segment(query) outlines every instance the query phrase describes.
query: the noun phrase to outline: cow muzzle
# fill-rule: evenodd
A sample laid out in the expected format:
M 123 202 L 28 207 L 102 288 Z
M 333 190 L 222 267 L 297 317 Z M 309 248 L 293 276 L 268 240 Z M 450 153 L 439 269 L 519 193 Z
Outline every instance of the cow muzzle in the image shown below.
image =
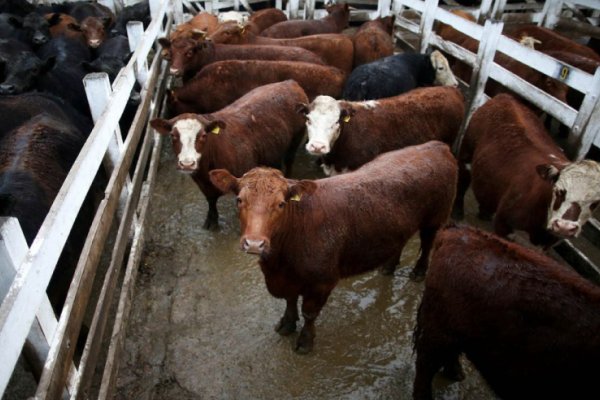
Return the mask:
M 189 173 L 194 172 L 197 168 L 197 163 L 195 160 L 189 161 L 185 161 L 179 160 L 177 165 L 177 169 L 183 172 L 187 172 Z
M 182 75 L 182 71 L 180 69 L 176 68 L 170 68 L 169 70 L 170 74 L 176 77 L 178 77 Z
M 306 144 L 306 149 L 310 154 L 315 155 L 323 155 L 329 153 L 329 146 L 326 144 L 321 142 L 311 141 Z
M 267 240 L 263 239 L 251 239 L 247 237 L 243 237 L 241 240 L 241 249 L 247 253 L 252 254 L 261 255 L 268 252 L 268 244 Z
M 0 94 L 15 94 L 17 91 L 16 87 L 14 85 L 8 84 L 0 84 Z
M 562 237 L 568 237 L 566 238 L 577 236 L 579 232 L 580 228 L 578 223 L 573 221 L 563 220 L 558 219 L 553 222 L 551 226 L 551 231 L 555 234 Z
M 89 40 L 88 43 L 89 47 L 94 48 L 96 48 L 100 46 L 101 42 L 101 40 L 97 39 L 93 40 Z

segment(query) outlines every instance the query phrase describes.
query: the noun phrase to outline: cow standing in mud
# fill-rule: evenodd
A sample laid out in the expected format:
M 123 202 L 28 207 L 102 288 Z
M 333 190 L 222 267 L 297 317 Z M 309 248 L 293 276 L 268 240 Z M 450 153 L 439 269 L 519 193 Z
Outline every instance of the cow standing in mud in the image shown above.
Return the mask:
M 354 172 L 320 180 L 287 180 L 277 169 L 255 168 L 238 179 L 223 169 L 210 171 L 210 179 L 220 191 L 236 193 L 241 227 L 241 246 L 244 251 L 261 256 L 259 262 L 269 291 L 274 297 L 286 299 L 286 310 L 275 330 L 282 335 L 294 333 L 298 318 L 297 299 L 303 296 L 302 313 L 305 322 L 295 345 L 297 353 L 311 352 L 315 335 L 315 320 L 340 279 L 365 272 L 384 265 L 384 272 L 393 273 L 400 258 L 403 247 L 413 234 L 419 231 L 421 242 L 421 255 L 411 275 L 415 278 L 423 277 L 427 268 L 429 252 L 437 230 L 448 220 L 455 193 L 458 166 L 447 145 L 437 141 L 432 141 L 425 144 L 383 154 Z

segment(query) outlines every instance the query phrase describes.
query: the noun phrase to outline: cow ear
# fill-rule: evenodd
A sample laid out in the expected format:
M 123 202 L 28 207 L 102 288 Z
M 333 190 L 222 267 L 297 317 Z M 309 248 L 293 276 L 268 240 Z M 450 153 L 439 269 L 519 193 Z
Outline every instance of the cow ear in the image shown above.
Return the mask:
M 155 130 L 161 134 L 166 135 L 170 134 L 173 124 L 168 120 L 163 119 L 159 118 L 156 118 L 152 120 L 151 119 L 150 124 Z
M 74 31 L 81 32 L 82 32 L 81 26 L 79 24 L 73 23 L 69 23 L 66 27 Z
M 191 32 L 191 38 L 196 41 L 201 40 L 205 38 L 207 33 L 205 31 L 197 29 L 193 29 Z
M 238 179 L 232 175 L 225 169 L 216 169 L 209 172 L 209 176 L 210 180 L 215 187 L 219 190 L 224 193 L 228 193 L 232 192 L 238 195 L 239 189 Z
M 555 183 L 558 179 L 560 173 L 559 169 L 555 166 L 551 164 L 541 164 L 536 166 L 536 170 L 540 177 L 545 180 L 551 183 Z
M 210 121 L 206 126 L 205 131 L 210 133 L 217 134 L 221 133 L 222 130 L 226 128 L 226 124 L 224 121 L 220 120 Z
M 22 28 L 23 26 L 22 20 L 21 19 L 14 16 L 10 16 L 8 19 L 9 24 L 14 27 L 17 28 Z
M 296 111 L 297 113 L 307 115 L 309 112 L 309 108 L 308 104 L 304 103 L 298 103 L 296 106 Z
M 112 21 L 110 17 L 102 17 L 101 20 L 104 27 L 106 29 L 110 26 Z
M 165 49 L 169 49 L 171 44 L 170 40 L 167 38 L 163 37 L 158 39 L 159 44 Z
M 317 185 L 314 181 L 310 180 L 305 180 L 297 181 L 289 180 L 288 192 L 286 196 L 286 201 L 300 201 L 304 195 L 310 195 L 314 193 L 317 187 Z
M 60 13 L 53 13 L 45 15 L 45 18 L 47 21 L 50 27 L 51 27 L 60 23 L 61 17 Z
M 55 56 L 51 56 L 42 61 L 42 65 L 41 70 L 43 73 L 50 71 L 55 65 L 56 61 L 56 57 Z
M 344 106 L 340 111 L 340 121 L 347 122 L 349 122 L 352 116 L 354 116 L 355 112 L 353 108 L 348 106 Z

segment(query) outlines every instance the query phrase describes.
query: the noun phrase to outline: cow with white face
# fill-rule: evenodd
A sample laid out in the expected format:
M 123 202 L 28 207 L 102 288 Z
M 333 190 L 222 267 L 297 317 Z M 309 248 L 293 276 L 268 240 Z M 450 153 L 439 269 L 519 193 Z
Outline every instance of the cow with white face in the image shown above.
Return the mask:
M 480 215 L 489 217 L 493 215 L 494 231 L 504 238 L 516 230 L 526 231 L 532 244 L 548 248 L 560 239 L 577 236 L 600 202 L 600 164 L 590 160 L 571 162 L 554 142 L 538 117 L 530 108 L 511 95 L 501 94 L 488 101 L 474 113 L 467 130 L 459 154 L 459 183 L 455 207 L 455 218 L 462 215 L 463 199 L 470 182 L 479 206 Z M 471 164 L 470 172 L 466 165 Z
M 354 69 L 346 82 L 342 96 L 343 99 L 355 101 L 380 99 L 399 95 L 415 88 L 435 85 L 457 87 L 458 83 L 445 57 L 437 50 L 429 54 L 403 53 L 394 55 L 366 64 L 360 65 Z
M 309 105 L 300 110 L 306 114 L 306 122 L 308 141 L 305 148 L 310 154 L 322 157 L 322 167 L 327 175 L 333 175 L 355 169 L 382 153 L 412 145 L 420 144 L 432 140 L 440 140 L 448 144 L 452 143 L 461 124 L 464 112 L 464 100 L 458 89 L 451 87 L 432 87 L 417 89 L 402 95 L 375 101 L 365 101 L 353 102 L 338 100 L 328 96 L 319 96 Z
M 171 136 L 174 151 L 177 157 L 177 169 L 183 172 L 189 173 L 207 199 L 209 207 L 204 229 L 218 228 L 218 213 L 216 205 L 218 199 L 223 193 L 210 182 L 208 175 L 209 170 L 216 168 L 226 168 L 240 175 L 259 165 L 278 167 L 284 166 L 289 174 L 294 158 L 295 151 L 304 134 L 304 119 L 297 111 L 298 104 L 308 103 L 308 98 L 300 86 L 293 80 L 258 87 L 228 106 L 217 112 L 210 114 L 201 114 L 184 113 L 170 120 L 158 119 L 151 120 L 151 126 L 162 134 Z
M 538 171 L 553 183 L 552 200 L 549 208 L 546 228 L 554 234 L 561 237 L 569 237 L 578 236 L 583 226 L 591 216 L 593 212 L 600 203 L 600 164 L 590 160 L 584 160 L 566 165 L 561 171 L 553 165 L 546 165 L 538 167 Z

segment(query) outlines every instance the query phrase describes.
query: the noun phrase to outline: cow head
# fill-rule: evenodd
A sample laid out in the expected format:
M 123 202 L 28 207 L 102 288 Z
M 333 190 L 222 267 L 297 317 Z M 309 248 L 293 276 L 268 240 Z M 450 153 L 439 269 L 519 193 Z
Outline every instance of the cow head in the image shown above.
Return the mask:
M 27 32 L 28 38 L 34 45 L 40 45 L 46 43 L 50 38 L 50 26 L 48 22 L 42 15 L 32 12 L 24 17 L 23 22 L 23 29 Z
M 338 4 L 333 4 L 326 6 L 326 10 L 329 16 L 333 17 L 336 21 L 336 25 L 342 29 L 348 26 L 349 19 L 350 15 L 350 8 L 348 4 L 344 3 Z
M 39 76 L 47 72 L 53 68 L 55 64 L 55 57 L 50 57 L 45 60 L 41 60 L 31 52 L 27 51 L 22 51 L 14 58 L 10 60 L 3 60 L 5 66 L 4 71 L 5 77 L 4 81 L 0 84 L 0 94 L 19 94 L 31 88 L 35 83 Z
M 308 180 L 299 181 L 286 179 L 280 171 L 275 169 L 258 167 L 251 170 L 238 179 L 223 169 L 212 170 L 209 174 L 211 181 L 215 187 L 225 193 L 236 193 L 241 229 L 241 248 L 246 252 L 263 256 L 268 255 L 271 249 L 271 240 L 274 233 L 279 231 L 281 226 L 285 226 L 286 214 L 293 207 L 316 190 L 317 186 L 315 182 Z
M 86 17 L 80 24 L 81 29 L 86 39 L 87 45 L 92 48 L 98 48 L 106 38 L 106 33 L 112 21 L 110 17 Z
M 458 83 L 451 69 L 447 60 L 440 51 L 435 50 L 431 53 L 430 58 L 431 63 L 435 73 L 434 85 L 458 87 Z
M 202 31 L 192 31 L 190 36 L 182 37 L 170 41 L 169 50 L 171 64 L 170 69 L 170 73 L 175 76 L 181 76 L 189 71 L 199 69 L 200 66 L 205 64 L 204 56 L 210 57 L 209 53 L 213 49 L 212 42 L 205 40 L 206 33 Z
M 316 97 L 309 106 L 301 105 L 299 111 L 306 114 L 307 119 L 306 124 L 308 136 L 308 141 L 305 147 L 308 152 L 313 155 L 324 155 L 329 153 L 333 147 L 341 132 L 344 125 L 350 122 L 351 118 L 355 113 L 353 106 L 357 106 L 361 105 L 367 108 L 371 108 L 377 105 L 377 101 L 357 102 L 353 103 L 338 101 L 331 97 L 322 95 Z
M 189 113 L 184 113 L 170 120 L 160 119 L 161 118 L 154 119 L 150 122 L 152 127 L 161 134 L 167 135 L 171 135 L 174 150 L 177 155 L 177 168 L 182 171 L 190 173 L 198 170 L 203 148 L 207 140 L 207 134 L 213 134 L 218 135 L 222 130 L 226 128 L 226 124 L 222 121 L 210 121 L 201 115 Z
M 229 21 L 220 24 L 218 29 L 210 35 L 210 39 L 215 43 L 226 44 L 241 44 L 246 43 L 246 38 L 245 36 L 248 31 L 241 25 L 234 21 Z
M 562 169 L 552 164 L 537 165 L 537 172 L 542 178 L 552 183 L 552 199 L 548 212 L 547 229 L 558 236 L 565 237 L 573 237 L 578 235 L 586 221 L 590 218 L 593 211 L 600 203 L 600 164 L 590 160 L 584 160 L 566 165 Z

